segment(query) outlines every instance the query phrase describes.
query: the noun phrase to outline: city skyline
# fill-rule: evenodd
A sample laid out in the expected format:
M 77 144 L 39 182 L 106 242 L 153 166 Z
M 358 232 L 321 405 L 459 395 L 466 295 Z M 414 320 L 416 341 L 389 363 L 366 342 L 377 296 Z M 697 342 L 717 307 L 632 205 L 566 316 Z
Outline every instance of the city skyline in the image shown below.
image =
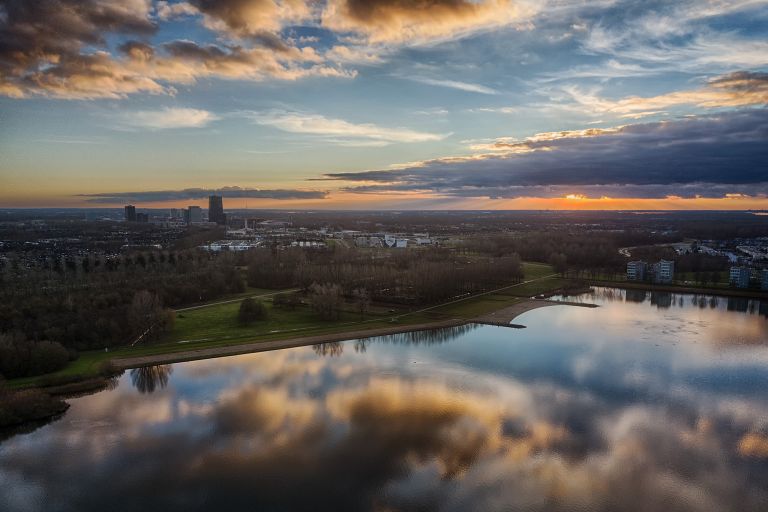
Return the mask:
M 408 2 L 393 0 L 242 0 L 212 1 L 6 0 L 0 3 L 0 207 L 111 207 L 166 208 L 207 205 L 209 195 L 222 195 L 227 208 L 346 209 L 768 209 L 768 0 L 679 1 L 467 0 Z

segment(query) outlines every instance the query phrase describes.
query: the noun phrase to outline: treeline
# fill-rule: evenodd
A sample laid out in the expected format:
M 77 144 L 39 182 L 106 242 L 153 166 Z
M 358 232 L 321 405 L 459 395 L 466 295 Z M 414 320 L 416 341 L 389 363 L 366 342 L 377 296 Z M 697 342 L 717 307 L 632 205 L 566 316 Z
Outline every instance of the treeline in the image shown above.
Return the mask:
M 520 257 L 515 254 L 498 257 L 478 256 L 472 257 L 462 256 L 456 251 L 438 248 L 398 251 L 365 251 L 338 248 L 324 251 L 279 251 L 257 250 L 252 253 L 248 266 L 248 285 L 255 287 L 284 287 L 295 286 L 308 293 L 313 285 L 334 285 L 339 287 L 341 294 L 348 297 L 364 292 L 373 301 L 426 304 L 465 294 L 520 281 L 523 275 Z
M 14 337 L 33 341 L 55 341 L 70 349 L 81 350 L 121 345 L 134 340 L 148 328 L 145 322 L 136 319 L 141 316 L 159 321 L 162 315 L 157 310 L 214 299 L 227 294 L 243 292 L 245 288 L 242 272 L 236 265 L 236 259 L 229 255 L 212 256 L 197 250 L 178 252 L 156 252 L 133 254 L 105 260 L 85 258 L 70 265 L 18 270 L 4 273 L 4 281 L 0 290 L 0 333 L 11 333 Z M 144 307 L 145 313 L 136 313 Z
M 617 251 L 621 246 L 630 245 L 630 241 L 635 242 L 646 239 L 645 235 L 638 233 L 608 235 L 603 233 L 585 233 L 580 234 L 558 233 L 523 233 L 476 238 L 464 242 L 462 248 L 469 253 L 476 252 L 498 257 L 510 254 L 518 254 L 523 260 L 554 264 L 558 272 L 563 273 L 567 270 L 622 269 L 627 260 Z

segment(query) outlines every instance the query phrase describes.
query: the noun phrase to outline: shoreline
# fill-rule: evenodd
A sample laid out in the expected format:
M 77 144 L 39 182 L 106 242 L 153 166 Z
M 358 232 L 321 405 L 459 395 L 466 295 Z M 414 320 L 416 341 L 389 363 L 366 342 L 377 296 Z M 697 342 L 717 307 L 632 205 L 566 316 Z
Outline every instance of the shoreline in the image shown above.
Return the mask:
M 114 370 L 123 370 L 140 367 L 167 364 L 277 350 L 335 342 L 369 338 L 435 329 L 456 327 L 468 324 L 476 324 L 509 327 L 522 327 L 511 324 L 512 320 L 526 312 L 543 307 L 562 305 L 593 308 L 598 306 L 593 304 L 537 299 L 529 299 L 481 316 L 467 319 L 461 318 L 411 325 L 402 325 L 364 330 L 359 330 L 269 341 L 257 341 L 222 347 L 201 348 L 155 355 L 116 358 L 109 360 Z
M 706 288 L 687 286 L 668 285 L 623 281 L 586 280 L 590 286 L 626 289 L 633 289 L 651 291 L 677 293 L 699 295 L 710 295 L 727 297 L 754 299 L 768 299 L 768 292 L 758 290 L 723 288 Z

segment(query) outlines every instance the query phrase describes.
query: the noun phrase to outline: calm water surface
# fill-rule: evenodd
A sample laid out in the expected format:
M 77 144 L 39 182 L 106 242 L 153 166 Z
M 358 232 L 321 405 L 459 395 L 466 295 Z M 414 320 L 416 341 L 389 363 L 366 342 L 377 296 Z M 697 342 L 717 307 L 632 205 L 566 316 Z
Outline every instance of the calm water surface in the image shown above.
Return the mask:
M 768 503 L 768 302 L 600 289 L 578 299 L 602 305 L 598 309 L 558 306 L 531 311 L 514 320 L 529 328 L 472 327 L 333 344 L 143 369 L 124 373 L 115 389 L 71 400 L 72 407 L 63 418 L 33 432 L 11 438 L 0 445 L 0 511 L 300 510 L 766 511 Z

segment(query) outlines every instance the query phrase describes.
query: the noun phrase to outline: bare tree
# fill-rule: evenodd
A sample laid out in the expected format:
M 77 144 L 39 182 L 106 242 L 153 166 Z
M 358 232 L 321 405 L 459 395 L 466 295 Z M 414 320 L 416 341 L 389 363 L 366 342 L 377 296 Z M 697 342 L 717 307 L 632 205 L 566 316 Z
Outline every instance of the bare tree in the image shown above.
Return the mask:
M 324 320 L 335 320 L 340 317 L 342 302 L 342 294 L 341 289 L 338 285 L 329 283 L 322 285 L 315 283 L 310 288 L 310 303 L 313 310 Z
M 352 293 L 354 300 L 356 308 L 360 314 L 361 318 L 365 317 L 369 310 L 371 301 L 370 296 L 367 290 L 363 288 L 356 288 Z
M 138 336 L 134 343 L 150 338 L 154 335 L 166 329 L 169 316 L 163 309 L 161 301 L 157 295 L 145 290 L 135 293 L 128 312 L 128 317 L 131 328 Z

